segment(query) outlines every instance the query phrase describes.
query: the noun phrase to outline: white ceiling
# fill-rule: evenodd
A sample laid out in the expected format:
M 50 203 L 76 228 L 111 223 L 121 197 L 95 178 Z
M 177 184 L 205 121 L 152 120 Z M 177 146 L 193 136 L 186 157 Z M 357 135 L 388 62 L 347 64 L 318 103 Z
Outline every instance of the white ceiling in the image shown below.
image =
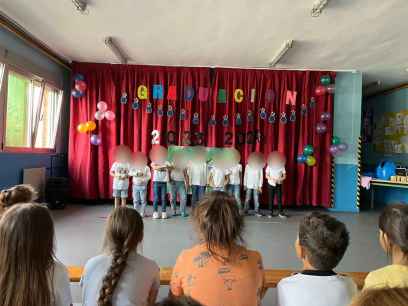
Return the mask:
M 68 60 L 102 62 L 116 62 L 114 56 L 105 46 L 103 41 L 106 36 L 113 36 L 129 57 L 132 63 L 162 65 L 252 67 L 265 67 L 285 40 L 294 38 L 295 44 L 277 67 L 292 68 L 327 69 L 333 70 L 354 69 L 363 72 L 365 85 L 374 81 L 381 80 L 381 89 L 408 82 L 408 38 L 408 0 L 331 0 L 321 16 L 313 19 L 309 14 L 314 0 L 140 0 L 89 0 L 89 15 L 77 13 L 71 0 L 0 0 L 0 9 L 40 40 Z

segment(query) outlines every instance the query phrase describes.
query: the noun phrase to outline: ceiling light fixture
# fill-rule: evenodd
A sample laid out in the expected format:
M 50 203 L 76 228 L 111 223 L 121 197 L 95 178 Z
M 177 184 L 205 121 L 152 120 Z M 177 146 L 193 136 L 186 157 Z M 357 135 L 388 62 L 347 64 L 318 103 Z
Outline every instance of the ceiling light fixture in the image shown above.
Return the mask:
M 114 41 L 112 37 L 108 37 L 106 38 L 105 39 L 105 44 L 114 54 L 117 58 L 121 64 L 127 64 L 128 60 L 127 56 L 124 53 L 117 45 Z
M 72 2 L 78 11 L 83 14 L 88 14 L 89 12 L 89 10 L 87 8 L 88 4 L 86 0 L 72 0 Z
M 275 66 L 281 59 L 286 53 L 289 49 L 293 47 L 294 40 L 288 40 L 286 41 L 285 41 L 273 58 L 269 63 L 269 67 L 271 68 Z
M 328 3 L 329 0 L 316 0 L 313 5 L 311 12 L 311 16 L 314 17 L 319 17 L 322 12 L 324 8 Z

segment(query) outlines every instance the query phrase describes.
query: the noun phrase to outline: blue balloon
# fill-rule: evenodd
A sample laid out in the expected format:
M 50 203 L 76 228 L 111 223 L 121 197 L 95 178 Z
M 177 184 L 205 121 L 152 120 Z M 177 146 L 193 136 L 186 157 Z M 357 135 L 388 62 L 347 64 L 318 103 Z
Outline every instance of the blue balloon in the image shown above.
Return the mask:
M 376 177 L 383 180 L 389 180 L 391 177 L 396 175 L 396 166 L 394 162 L 390 161 L 381 161 L 378 165 L 376 169 Z
M 303 155 L 298 155 L 297 158 L 297 162 L 300 163 L 305 163 L 307 159 L 307 158 L 306 156 L 302 154 Z
M 74 78 L 75 81 L 84 81 L 85 78 L 83 77 L 85 76 L 79 73 L 76 73 L 73 78 Z
M 78 98 L 83 96 L 83 92 L 79 91 L 75 89 L 74 88 L 71 92 L 71 94 L 74 98 Z

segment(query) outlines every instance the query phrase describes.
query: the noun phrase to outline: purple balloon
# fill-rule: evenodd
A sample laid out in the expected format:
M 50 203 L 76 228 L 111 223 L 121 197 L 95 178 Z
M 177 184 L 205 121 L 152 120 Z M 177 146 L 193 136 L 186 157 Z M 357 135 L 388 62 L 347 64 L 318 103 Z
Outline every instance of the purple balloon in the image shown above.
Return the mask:
M 335 84 L 330 84 L 326 86 L 327 93 L 332 94 L 334 94 L 335 90 Z
M 331 114 L 328 112 L 323 112 L 320 117 L 321 119 L 321 121 L 326 122 L 324 121 L 329 121 L 331 117 Z
M 317 133 L 322 134 L 326 132 L 327 130 L 327 126 L 323 123 L 319 123 L 316 125 L 316 129 Z
M 336 145 L 331 145 L 329 149 L 330 153 L 334 156 L 336 156 L 338 154 L 339 150 L 338 146 Z
M 340 152 L 344 152 L 347 151 L 348 147 L 349 146 L 345 143 L 339 143 L 341 144 L 337 145 L 338 149 Z
M 96 134 L 92 134 L 91 138 L 90 139 L 91 144 L 97 146 L 101 144 L 101 140 L 100 136 Z

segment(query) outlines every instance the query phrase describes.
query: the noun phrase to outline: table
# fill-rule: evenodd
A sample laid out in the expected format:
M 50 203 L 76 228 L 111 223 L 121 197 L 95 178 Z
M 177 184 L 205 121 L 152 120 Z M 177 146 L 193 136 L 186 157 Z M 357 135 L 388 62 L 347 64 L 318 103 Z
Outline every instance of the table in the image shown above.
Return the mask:
M 374 207 L 374 197 L 375 191 L 374 193 L 375 186 L 381 186 L 391 188 L 403 188 L 408 189 L 408 183 L 395 182 L 388 180 L 372 179 L 370 183 L 370 188 L 371 194 L 370 201 L 371 209 L 375 208 Z

